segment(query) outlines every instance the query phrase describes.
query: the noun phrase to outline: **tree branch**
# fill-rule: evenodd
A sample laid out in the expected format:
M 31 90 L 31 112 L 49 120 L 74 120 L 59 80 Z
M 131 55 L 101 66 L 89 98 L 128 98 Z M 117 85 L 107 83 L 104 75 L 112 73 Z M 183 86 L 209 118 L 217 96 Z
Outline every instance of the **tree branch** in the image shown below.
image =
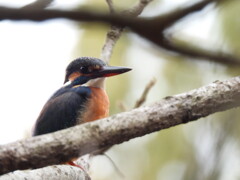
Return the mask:
M 225 0 L 203 0 L 190 6 L 185 6 L 187 7 L 177 9 L 163 15 L 159 16 L 155 18 L 156 20 L 158 19 L 163 22 L 164 20 L 163 27 L 165 29 L 178 21 L 183 18 L 193 13 L 201 10 L 208 5 L 212 3 L 224 1 Z
M 94 151 L 127 141 L 133 138 L 142 136 L 147 134 L 191 121 L 193 121 L 213 113 L 230 109 L 240 105 L 240 77 L 236 77 L 225 81 L 218 81 L 198 89 L 193 90 L 189 92 L 173 96 L 168 97 L 150 106 L 143 107 L 126 112 L 107 118 L 93 122 L 84 124 L 77 126 L 53 133 L 34 137 L 9 144 L 0 146 L 0 174 L 5 173 L 19 169 L 36 168 L 42 167 L 48 165 L 63 163 L 75 158 Z
M 29 171 L 15 171 L 11 173 L 6 174 L 2 176 L 0 176 L 0 180 L 14 179 L 21 180 L 50 180 L 48 179 L 54 180 L 58 180 L 62 179 L 67 180 L 72 180 L 76 179 L 81 180 L 90 180 L 91 178 L 83 171 L 79 168 L 67 165 L 53 165 L 55 166 L 50 166 L 39 169 L 37 169 Z
M 155 85 L 156 81 L 156 80 L 154 77 L 146 86 L 141 96 L 136 102 L 134 108 L 137 108 L 141 106 L 146 100 L 146 98 L 151 88 Z
M 108 63 L 112 54 L 113 50 L 113 48 L 120 37 L 124 29 L 124 26 L 120 26 L 112 25 L 110 30 L 108 31 L 104 45 L 102 49 L 101 58 L 102 59 L 106 62 Z M 144 9 L 152 0 L 139 0 L 139 2 L 134 6 L 120 13 L 120 14 L 127 15 L 130 17 L 135 17 L 141 14 Z M 114 14 L 115 12 L 112 1 L 111 0 L 107 0 L 107 1 L 111 14 Z
M 112 0 L 106 0 L 107 4 L 108 4 L 109 10 L 111 14 L 115 12 L 115 11 Z
M 209 60 L 225 64 L 234 65 L 234 64 L 239 66 L 240 62 L 240 59 L 230 54 L 225 53 L 218 51 L 213 52 L 215 51 L 206 50 L 201 48 L 197 48 L 197 47 L 191 44 L 180 45 L 176 44 L 172 41 L 167 38 L 164 38 L 164 40 L 158 42 L 159 46 L 170 52 L 179 53 L 177 54 L 183 55 L 194 58 L 199 58 L 203 60 Z
M 196 48 L 187 47 L 176 44 L 164 33 L 167 28 L 181 19 L 192 13 L 200 10 L 207 6 L 209 3 L 224 1 L 222 0 L 204 0 L 190 6 L 180 9 L 171 12 L 164 15 L 157 16 L 152 18 L 136 18 L 128 16 L 124 16 L 123 14 L 114 14 L 110 15 L 92 12 L 80 11 L 73 11 L 51 10 L 40 10 L 38 9 L 34 10 L 28 9 L 24 10 L 4 7 L 0 7 L 0 19 L 22 20 L 26 20 L 41 21 L 56 18 L 65 18 L 77 21 L 89 21 L 87 22 L 98 21 L 113 24 L 116 26 L 125 27 L 125 25 L 143 37 L 149 40 L 159 46 L 163 49 L 167 51 L 194 58 L 202 58 L 205 60 L 209 60 L 222 63 L 229 64 L 240 64 L 240 60 L 232 55 L 221 52 L 214 52 L 194 47 Z M 113 40 L 109 39 L 109 45 L 114 46 L 114 39 L 118 39 L 120 34 L 122 30 L 117 29 L 114 33 L 109 32 L 109 35 Z M 133 9 L 132 14 L 141 12 L 141 6 L 144 7 L 144 3 L 150 2 L 152 0 L 141 0 L 137 6 L 140 8 Z M 105 60 L 109 59 L 111 55 L 111 51 L 110 53 L 103 53 L 101 57 Z

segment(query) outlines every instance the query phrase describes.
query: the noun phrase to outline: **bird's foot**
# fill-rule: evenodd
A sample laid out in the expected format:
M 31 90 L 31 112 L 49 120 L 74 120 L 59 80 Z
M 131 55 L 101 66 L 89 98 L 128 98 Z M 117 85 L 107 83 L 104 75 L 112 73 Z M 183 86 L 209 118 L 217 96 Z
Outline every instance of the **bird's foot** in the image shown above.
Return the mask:
M 81 169 L 85 172 L 84 168 L 81 166 L 77 164 L 72 161 L 70 161 L 66 163 L 69 164 L 69 165 L 77 167 Z

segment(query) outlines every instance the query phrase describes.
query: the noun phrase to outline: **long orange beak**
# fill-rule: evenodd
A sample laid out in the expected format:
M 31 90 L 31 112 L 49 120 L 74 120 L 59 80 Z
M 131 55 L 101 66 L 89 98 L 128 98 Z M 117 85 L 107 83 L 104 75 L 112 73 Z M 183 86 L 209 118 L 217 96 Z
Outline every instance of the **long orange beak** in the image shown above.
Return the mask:
M 94 78 L 103 77 L 108 77 L 113 76 L 127 72 L 133 69 L 124 67 L 111 66 L 106 66 L 104 67 L 100 70 L 96 72 L 93 72 L 90 76 Z

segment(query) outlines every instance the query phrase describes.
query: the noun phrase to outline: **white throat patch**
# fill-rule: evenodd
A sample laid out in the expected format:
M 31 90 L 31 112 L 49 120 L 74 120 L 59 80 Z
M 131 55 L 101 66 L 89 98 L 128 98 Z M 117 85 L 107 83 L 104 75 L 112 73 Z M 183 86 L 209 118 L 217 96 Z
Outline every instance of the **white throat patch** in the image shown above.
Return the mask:
M 87 86 L 100 88 L 104 89 L 105 87 L 105 78 L 95 78 L 97 79 L 93 79 L 89 81 L 85 84 Z

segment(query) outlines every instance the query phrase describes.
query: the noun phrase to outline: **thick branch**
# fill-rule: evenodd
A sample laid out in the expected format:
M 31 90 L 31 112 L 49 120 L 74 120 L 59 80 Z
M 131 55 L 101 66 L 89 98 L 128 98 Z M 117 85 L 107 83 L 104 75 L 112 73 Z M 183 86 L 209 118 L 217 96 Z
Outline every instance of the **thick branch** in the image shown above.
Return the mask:
M 240 77 L 236 77 L 226 81 L 217 81 L 211 84 L 198 89 L 193 90 L 189 92 L 181 94 L 175 96 L 167 97 L 161 101 L 150 106 L 143 107 L 126 112 L 107 118 L 97 121 L 81 125 L 50 134 L 34 137 L 9 144 L 0 146 L 0 173 L 3 174 L 18 169 L 37 168 L 49 165 L 62 163 L 85 154 L 104 148 L 127 141 L 133 138 L 142 136 L 147 134 L 191 121 L 193 121 L 213 113 L 230 109 L 240 105 Z
M 124 25 L 126 24 L 124 23 L 128 21 L 128 18 L 126 17 L 121 16 L 117 15 L 113 15 L 109 16 L 109 14 L 99 13 L 86 11 L 82 10 L 76 11 L 77 10 L 71 11 L 63 10 L 43 9 L 45 10 L 39 9 L 33 9 L 35 10 L 29 9 L 20 9 L 14 8 L 0 7 L 0 20 L 8 19 L 11 20 L 24 20 L 41 21 L 53 19 L 58 18 L 64 18 L 72 20 L 81 21 L 98 21 L 110 23 L 114 23 L 114 22 L 120 25 Z M 134 20 L 129 20 L 129 21 L 133 21 Z
M 2 176 L 0 176 L 0 180 L 7 180 L 11 179 L 20 180 L 50 180 L 48 179 L 55 180 L 61 180 L 59 179 L 66 180 L 90 180 L 90 177 L 83 171 L 79 168 L 67 165 L 53 165 L 55 166 L 50 166 L 39 169 L 37 169 L 29 171 L 15 171 L 11 173 L 6 174 Z

